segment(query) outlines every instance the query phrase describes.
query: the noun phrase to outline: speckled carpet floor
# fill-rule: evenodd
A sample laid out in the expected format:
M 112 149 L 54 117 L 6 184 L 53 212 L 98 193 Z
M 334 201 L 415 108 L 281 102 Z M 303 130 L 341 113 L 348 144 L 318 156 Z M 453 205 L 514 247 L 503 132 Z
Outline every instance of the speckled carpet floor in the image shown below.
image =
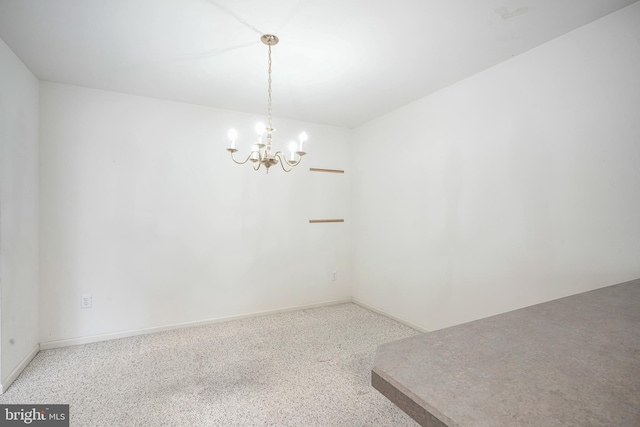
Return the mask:
M 72 427 L 110 426 L 417 426 L 411 419 L 370 386 L 370 371 L 377 345 L 418 334 L 415 330 L 352 303 L 252 318 L 65 348 L 41 351 L 0 399 L 0 404 L 70 404 L 70 423 Z

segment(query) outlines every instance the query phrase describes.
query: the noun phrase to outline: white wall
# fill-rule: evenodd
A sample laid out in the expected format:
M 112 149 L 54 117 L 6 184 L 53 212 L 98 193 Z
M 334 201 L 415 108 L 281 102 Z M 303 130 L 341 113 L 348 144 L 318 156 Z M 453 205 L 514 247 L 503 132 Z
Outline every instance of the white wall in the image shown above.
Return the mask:
M 308 155 L 299 168 L 287 175 L 280 169 L 254 172 L 249 165 L 238 166 L 229 159 L 227 131 L 232 125 L 240 132 L 239 147 L 246 155 L 258 116 L 52 83 L 41 82 L 41 342 L 47 342 L 200 321 L 350 298 L 351 239 L 349 230 L 350 208 L 348 176 L 338 177 L 310 173 L 309 167 L 348 169 L 350 149 L 347 144 L 350 130 L 274 118 L 276 144 L 282 149 L 303 129 L 309 134 Z M 346 218 L 345 224 L 309 224 L 308 219 L 330 215 Z M 93 309 L 80 309 L 81 294 L 93 295 Z M 338 271 L 338 281 L 330 281 L 333 270 Z
M 0 295 L 1 301 L 0 366 L 0 389 L 6 389 L 17 374 L 23 364 L 37 350 L 38 338 L 38 267 L 39 248 L 38 225 L 38 109 L 39 81 L 0 39 Z
M 356 250 L 354 272 L 354 297 L 430 331 L 540 302 L 640 277 L 640 2 L 355 129 L 354 213 Z

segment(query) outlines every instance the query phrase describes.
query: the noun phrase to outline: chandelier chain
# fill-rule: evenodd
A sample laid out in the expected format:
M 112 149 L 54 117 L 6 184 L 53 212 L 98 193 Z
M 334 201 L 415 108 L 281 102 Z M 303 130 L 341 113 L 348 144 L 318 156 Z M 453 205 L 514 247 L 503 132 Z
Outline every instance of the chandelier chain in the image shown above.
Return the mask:
M 272 72 L 271 46 L 269 43 L 268 48 L 268 128 L 272 130 L 272 76 L 271 78 Z

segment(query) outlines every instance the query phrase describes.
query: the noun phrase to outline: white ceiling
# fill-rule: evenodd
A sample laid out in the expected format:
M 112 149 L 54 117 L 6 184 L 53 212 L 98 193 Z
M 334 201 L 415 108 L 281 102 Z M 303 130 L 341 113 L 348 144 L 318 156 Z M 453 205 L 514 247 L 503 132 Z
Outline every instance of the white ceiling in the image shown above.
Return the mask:
M 637 1 L 632 0 L 232 0 L 0 0 L 0 36 L 39 79 L 261 114 L 266 114 L 267 84 L 267 47 L 259 41 L 260 33 L 273 33 L 280 37 L 280 43 L 273 48 L 273 87 L 275 116 L 349 127 L 353 127 L 467 77 Z

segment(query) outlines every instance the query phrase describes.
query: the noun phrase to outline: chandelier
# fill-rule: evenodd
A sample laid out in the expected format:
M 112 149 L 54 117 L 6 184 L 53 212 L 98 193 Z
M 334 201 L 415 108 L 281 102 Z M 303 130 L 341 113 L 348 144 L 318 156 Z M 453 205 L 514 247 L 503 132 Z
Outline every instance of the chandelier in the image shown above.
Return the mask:
M 231 155 L 232 160 L 238 164 L 244 164 L 251 160 L 254 171 L 258 171 L 263 164 L 268 174 L 270 167 L 279 163 L 285 172 L 289 172 L 301 162 L 302 158 L 306 153 L 303 149 L 303 145 L 308 138 L 305 132 L 300 133 L 298 143 L 292 141 L 289 145 L 290 157 L 287 159 L 284 153 L 280 151 L 272 152 L 272 135 L 275 130 L 272 126 L 272 70 L 271 47 L 277 44 L 280 40 L 274 35 L 266 34 L 261 36 L 261 41 L 268 46 L 268 120 L 266 128 L 261 122 L 256 125 L 257 140 L 253 145 L 250 153 L 244 161 L 239 161 L 233 156 L 238 150 L 236 147 L 236 140 L 238 135 L 235 129 L 230 129 L 228 135 L 230 141 L 230 147 L 226 149 Z M 266 131 L 266 143 L 263 142 L 263 136 Z

